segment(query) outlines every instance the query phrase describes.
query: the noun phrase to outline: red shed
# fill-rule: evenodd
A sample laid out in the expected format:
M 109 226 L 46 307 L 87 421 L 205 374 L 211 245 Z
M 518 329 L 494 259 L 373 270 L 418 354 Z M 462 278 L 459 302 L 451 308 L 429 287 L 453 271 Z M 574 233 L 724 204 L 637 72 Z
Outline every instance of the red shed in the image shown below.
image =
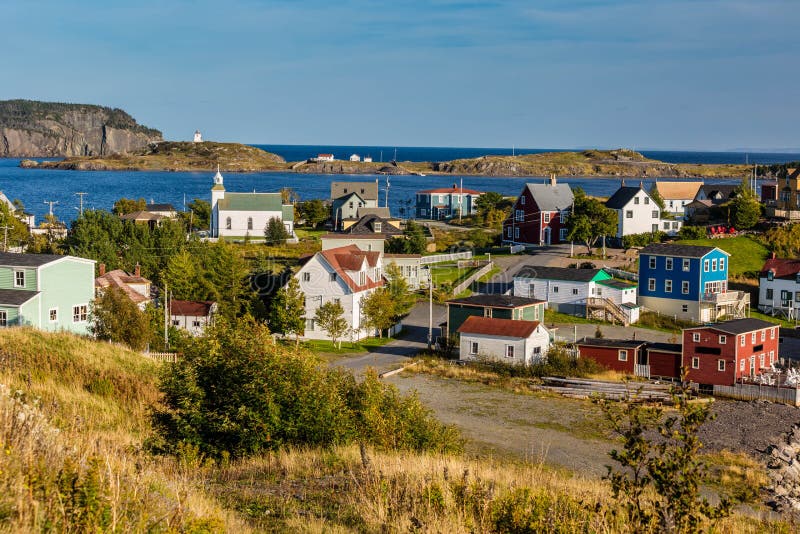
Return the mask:
M 683 342 L 682 365 L 688 369 L 688 379 L 702 385 L 732 385 L 744 378 L 752 378 L 769 369 L 770 365 L 778 361 L 779 335 L 779 325 L 754 318 L 744 318 L 683 330 Z
M 631 374 L 636 374 L 636 365 L 641 364 L 644 357 L 642 347 L 647 343 L 643 341 L 596 338 L 586 337 L 576 343 L 579 357 L 591 359 L 610 369 Z
M 647 356 L 647 362 L 650 367 L 650 376 L 655 377 L 676 378 L 680 378 L 680 373 L 682 354 L 682 345 L 678 343 L 648 343 L 645 349 Z

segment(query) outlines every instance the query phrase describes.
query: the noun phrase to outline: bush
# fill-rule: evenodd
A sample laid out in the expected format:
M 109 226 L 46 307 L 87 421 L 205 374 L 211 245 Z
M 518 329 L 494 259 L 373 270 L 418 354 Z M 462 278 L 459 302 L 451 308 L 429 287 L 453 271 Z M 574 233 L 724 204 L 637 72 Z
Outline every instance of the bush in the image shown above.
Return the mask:
M 533 490 L 525 487 L 513 490 L 503 497 L 492 502 L 492 522 L 495 532 L 524 533 L 568 533 L 590 531 L 598 511 L 565 493 L 554 494 L 544 489 Z
M 491 359 L 480 360 L 472 365 L 481 370 L 490 372 L 502 377 L 513 378 L 535 378 L 554 375 L 560 376 L 583 377 L 600 372 L 604 369 L 593 360 L 571 357 L 562 346 L 553 346 L 548 353 L 545 361 L 531 364 L 527 366 L 507 363 L 502 361 Z
M 666 238 L 666 233 L 660 231 L 628 235 L 622 237 L 623 248 L 642 247 L 654 243 L 659 243 Z
M 153 416 L 154 425 L 162 441 L 154 448 L 173 453 L 186 446 L 197 447 L 202 454 L 218 458 L 246 456 L 291 445 L 329 446 L 360 441 L 381 448 L 439 452 L 460 450 L 461 444 L 456 431 L 439 423 L 416 397 L 401 396 L 395 388 L 382 384 L 373 373 L 358 384 L 352 374 L 339 369 L 329 369 L 311 354 L 289 350 L 275 345 L 266 327 L 248 318 L 232 322 L 220 319 L 205 337 L 187 341 L 182 361 L 165 367 L 161 382 L 164 400 Z
M 681 227 L 678 234 L 679 238 L 687 240 L 692 239 L 703 239 L 707 237 L 707 231 L 706 227 L 700 226 L 685 225 Z

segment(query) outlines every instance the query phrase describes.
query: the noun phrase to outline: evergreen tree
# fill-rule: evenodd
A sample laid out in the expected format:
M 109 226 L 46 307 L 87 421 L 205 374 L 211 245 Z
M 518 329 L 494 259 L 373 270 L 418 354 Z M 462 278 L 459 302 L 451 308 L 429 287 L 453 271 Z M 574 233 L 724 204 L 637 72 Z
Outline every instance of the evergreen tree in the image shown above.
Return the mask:
M 187 251 L 183 250 L 169 258 L 165 269 L 161 276 L 162 282 L 167 285 L 174 298 L 181 300 L 208 300 L 211 292 L 204 279 L 201 275 L 199 267 L 194 256 Z
M 210 288 L 210 300 L 215 300 L 219 306 L 219 314 L 231 318 L 249 313 L 256 295 L 250 284 L 250 270 L 248 265 L 237 249 L 232 245 L 226 244 L 223 240 L 215 243 L 196 248 L 201 253 L 200 265 L 206 286 Z
M 316 310 L 315 317 L 316 322 L 329 334 L 332 343 L 339 348 L 341 348 L 341 338 L 347 333 L 349 326 L 344 316 L 344 309 L 340 303 L 329 301 L 321 306 Z
M 330 218 L 330 208 L 326 206 L 320 199 L 314 199 L 302 203 L 300 210 L 302 216 L 305 220 L 307 225 L 315 228 Z
M 279 218 L 274 217 L 269 219 L 264 231 L 265 239 L 267 245 L 272 245 L 283 244 L 290 236 L 283 223 Z
M 736 229 L 745 230 L 752 228 L 757 224 L 761 214 L 761 205 L 754 191 L 748 185 L 745 179 L 742 183 L 736 190 L 735 197 L 730 204 L 730 222 Z
M 269 315 L 269 325 L 272 331 L 280 333 L 284 335 L 295 335 L 296 344 L 299 344 L 299 336 L 304 334 L 305 322 L 305 296 L 300 290 L 299 282 L 295 276 L 289 278 L 287 285 L 278 290 L 275 296 L 272 300 Z

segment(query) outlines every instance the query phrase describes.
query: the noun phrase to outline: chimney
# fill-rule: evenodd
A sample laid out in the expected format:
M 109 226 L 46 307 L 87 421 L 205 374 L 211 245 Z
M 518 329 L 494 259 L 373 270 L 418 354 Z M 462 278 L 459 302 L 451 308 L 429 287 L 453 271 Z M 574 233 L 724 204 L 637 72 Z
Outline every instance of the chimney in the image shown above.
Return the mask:
M 134 272 L 134 276 L 139 277 L 141 276 L 140 267 L 141 266 L 137 263 L 135 266 Z
M 773 252 L 771 254 L 771 259 L 776 259 L 776 254 L 777 253 Z
M 642 189 L 644 189 L 643 183 L 644 182 L 640 180 L 639 184 L 639 188 Z
M 553 172 L 550 176 L 550 185 L 554 188 L 557 184 L 556 174 L 554 173 Z
M 625 181 L 624 176 L 621 180 L 620 187 L 625 187 Z
M 105 263 L 100 263 L 98 267 L 99 271 L 99 276 L 104 276 L 106 272 L 106 267 Z

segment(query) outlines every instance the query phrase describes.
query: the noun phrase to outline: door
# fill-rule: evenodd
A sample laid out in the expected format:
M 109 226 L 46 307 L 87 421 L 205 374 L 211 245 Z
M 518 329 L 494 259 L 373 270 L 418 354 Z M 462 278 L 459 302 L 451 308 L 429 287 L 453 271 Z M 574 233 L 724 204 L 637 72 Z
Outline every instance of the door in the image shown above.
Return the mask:
M 551 243 L 551 228 L 547 226 L 544 230 L 544 241 L 545 245 L 550 245 Z

